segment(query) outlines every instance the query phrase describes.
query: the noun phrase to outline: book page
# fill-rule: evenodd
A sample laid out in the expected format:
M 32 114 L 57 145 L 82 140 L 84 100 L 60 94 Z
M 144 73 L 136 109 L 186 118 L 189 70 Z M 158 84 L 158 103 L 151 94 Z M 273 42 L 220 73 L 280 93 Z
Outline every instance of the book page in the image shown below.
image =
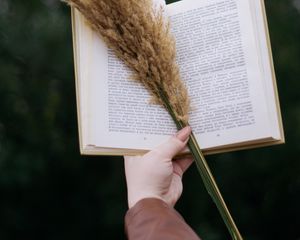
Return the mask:
M 281 117 L 279 103 L 275 73 L 273 63 L 270 40 L 268 33 L 268 29 L 263 0 L 249 2 L 252 9 L 252 15 L 253 21 L 255 25 L 254 30 L 257 32 L 255 33 L 257 46 L 259 50 L 260 56 L 259 61 L 259 65 L 264 76 L 264 79 L 271 79 L 268 81 L 263 81 L 264 86 L 264 90 L 266 94 L 268 113 L 270 117 L 270 126 L 273 139 L 279 139 L 283 138 L 283 129 L 282 124 L 280 121 Z
M 241 142 L 250 137 L 259 139 L 261 134 L 269 134 L 270 130 L 267 123 L 269 119 L 267 114 L 266 101 L 264 94 L 263 80 L 258 60 L 258 51 L 256 47 L 250 10 L 248 1 L 229 0 L 225 1 L 202 1 L 198 3 L 187 0 L 173 4 L 168 10 L 171 17 L 172 27 L 177 42 L 178 60 L 183 79 L 187 82 L 192 101 L 193 110 L 190 123 L 199 139 L 206 138 L 204 145 L 223 144 L 224 141 L 234 142 L 237 136 Z
M 185 0 L 167 6 L 167 13 L 170 17 L 172 30 L 176 38 L 178 55 L 177 57 L 183 79 L 186 83 L 192 101 L 191 124 L 203 149 L 257 139 L 270 137 L 269 120 L 262 83 L 262 75 L 259 67 L 258 54 L 256 47 L 248 0 L 207 0 L 199 1 Z M 121 61 L 117 59 L 112 52 L 104 48 L 102 42 L 95 34 L 88 43 L 92 50 L 88 67 L 89 77 L 88 121 L 89 131 L 88 135 L 90 144 L 95 146 L 137 149 L 149 149 L 163 141 L 170 135 L 175 133 L 176 129 L 170 117 L 162 107 L 149 104 L 149 93 L 141 86 L 130 79 L 130 72 Z
M 88 83 L 91 81 L 82 81 L 82 79 L 88 79 L 88 74 L 87 72 L 89 69 L 81 66 L 85 66 L 88 64 L 90 53 L 89 54 L 90 48 L 86 43 L 91 41 L 90 37 L 94 34 L 93 33 L 90 28 L 86 27 L 86 24 L 84 24 L 84 17 L 76 10 L 72 12 L 73 18 L 77 20 L 72 23 L 76 25 L 73 27 L 74 34 L 73 39 L 75 47 L 74 50 L 74 62 L 76 74 L 77 103 L 78 105 L 77 109 L 79 118 L 79 130 L 81 145 L 85 145 L 89 143 L 88 128 L 88 115 L 89 111 L 88 92 L 89 92 Z

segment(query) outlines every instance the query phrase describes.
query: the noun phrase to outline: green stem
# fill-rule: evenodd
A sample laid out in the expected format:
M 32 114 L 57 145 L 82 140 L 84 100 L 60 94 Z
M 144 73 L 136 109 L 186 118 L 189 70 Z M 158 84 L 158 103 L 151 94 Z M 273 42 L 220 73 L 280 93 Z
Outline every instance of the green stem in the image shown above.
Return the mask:
M 190 138 L 188 142 L 188 145 L 193 156 L 199 172 L 201 176 L 207 190 L 210 195 L 215 203 L 231 235 L 234 240 L 242 240 L 242 236 L 241 236 L 237 227 L 231 215 L 221 194 L 212 174 L 199 146 L 193 133 L 191 133 Z
M 233 240 L 241 240 L 243 239 L 228 209 L 224 200 L 216 183 L 208 165 L 202 152 L 192 131 L 190 138 L 188 142 L 188 146 L 195 161 L 198 171 L 200 174 L 205 186 L 207 190 L 217 207 L 227 228 L 231 235 Z M 164 91 L 161 90 L 160 94 L 163 101 L 167 110 L 175 122 L 178 129 L 179 130 L 187 126 L 183 122 L 177 119 L 172 108 L 169 103 L 165 94 Z

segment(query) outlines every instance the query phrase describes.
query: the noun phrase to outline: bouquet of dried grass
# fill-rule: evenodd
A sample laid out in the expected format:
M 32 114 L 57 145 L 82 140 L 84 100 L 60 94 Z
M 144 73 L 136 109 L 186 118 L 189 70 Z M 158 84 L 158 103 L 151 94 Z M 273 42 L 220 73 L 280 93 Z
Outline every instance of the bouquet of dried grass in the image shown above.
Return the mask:
M 176 61 L 176 53 L 175 42 L 170 33 L 169 25 L 164 17 L 162 8 L 156 8 L 153 4 L 152 0 L 64 0 L 70 5 L 78 9 L 83 15 L 92 29 L 100 35 L 105 42 L 115 53 L 134 73 L 134 79 L 142 83 L 149 91 L 153 97 L 153 101 L 164 106 L 171 116 L 179 129 L 188 125 L 188 115 L 190 108 L 190 103 L 185 85 L 181 80 L 178 67 Z M 240 234 L 227 208 L 193 133 L 192 132 L 188 145 L 197 165 L 199 172 L 208 191 L 217 206 L 220 213 L 233 239 L 242 239 Z

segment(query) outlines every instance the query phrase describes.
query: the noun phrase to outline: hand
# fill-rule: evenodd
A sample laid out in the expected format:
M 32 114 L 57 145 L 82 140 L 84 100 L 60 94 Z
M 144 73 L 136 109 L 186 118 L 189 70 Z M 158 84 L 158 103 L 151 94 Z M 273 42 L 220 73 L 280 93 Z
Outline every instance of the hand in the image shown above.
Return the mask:
M 170 206 L 174 206 L 181 195 L 183 189 L 182 180 L 182 174 L 186 171 L 193 161 L 191 156 L 180 157 L 173 160 L 174 157 L 185 148 L 191 132 L 191 127 L 185 127 L 174 136 L 169 139 L 168 141 L 142 156 L 136 156 L 132 157 L 128 156 L 124 156 L 125 164 L 125 170 L 128 192 L 128 204 L 130 209 L 133 206 L 140 200 L 146 198 L 157 198 L 163 200 Z

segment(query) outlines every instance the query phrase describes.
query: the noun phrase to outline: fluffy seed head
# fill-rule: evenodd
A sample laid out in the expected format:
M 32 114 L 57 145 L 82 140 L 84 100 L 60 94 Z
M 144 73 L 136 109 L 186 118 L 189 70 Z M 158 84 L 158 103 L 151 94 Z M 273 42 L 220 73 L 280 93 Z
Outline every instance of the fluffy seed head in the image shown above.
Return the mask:
M 163 15 L 163 9 L 153 6 L 152 0 L 65 0 L 68 4 L 76 8 L 81 12 L 92 29 L 99 34 L 105 42 L 115 53 L 134 73 L 134 79 L 142 83 L 149 91 L 153 97 L 152 102 L 160 104 L 167 108 L 168 112 L 172 111 L 173 115 L 180 121 L 187 125 L 188 119 L 188 113 L 190 109 L 190 103 L 186 87 L 181 80 L 178 67 L 176 61 L 176 52 L 175 41 L 170 32 L 169 24 Z

